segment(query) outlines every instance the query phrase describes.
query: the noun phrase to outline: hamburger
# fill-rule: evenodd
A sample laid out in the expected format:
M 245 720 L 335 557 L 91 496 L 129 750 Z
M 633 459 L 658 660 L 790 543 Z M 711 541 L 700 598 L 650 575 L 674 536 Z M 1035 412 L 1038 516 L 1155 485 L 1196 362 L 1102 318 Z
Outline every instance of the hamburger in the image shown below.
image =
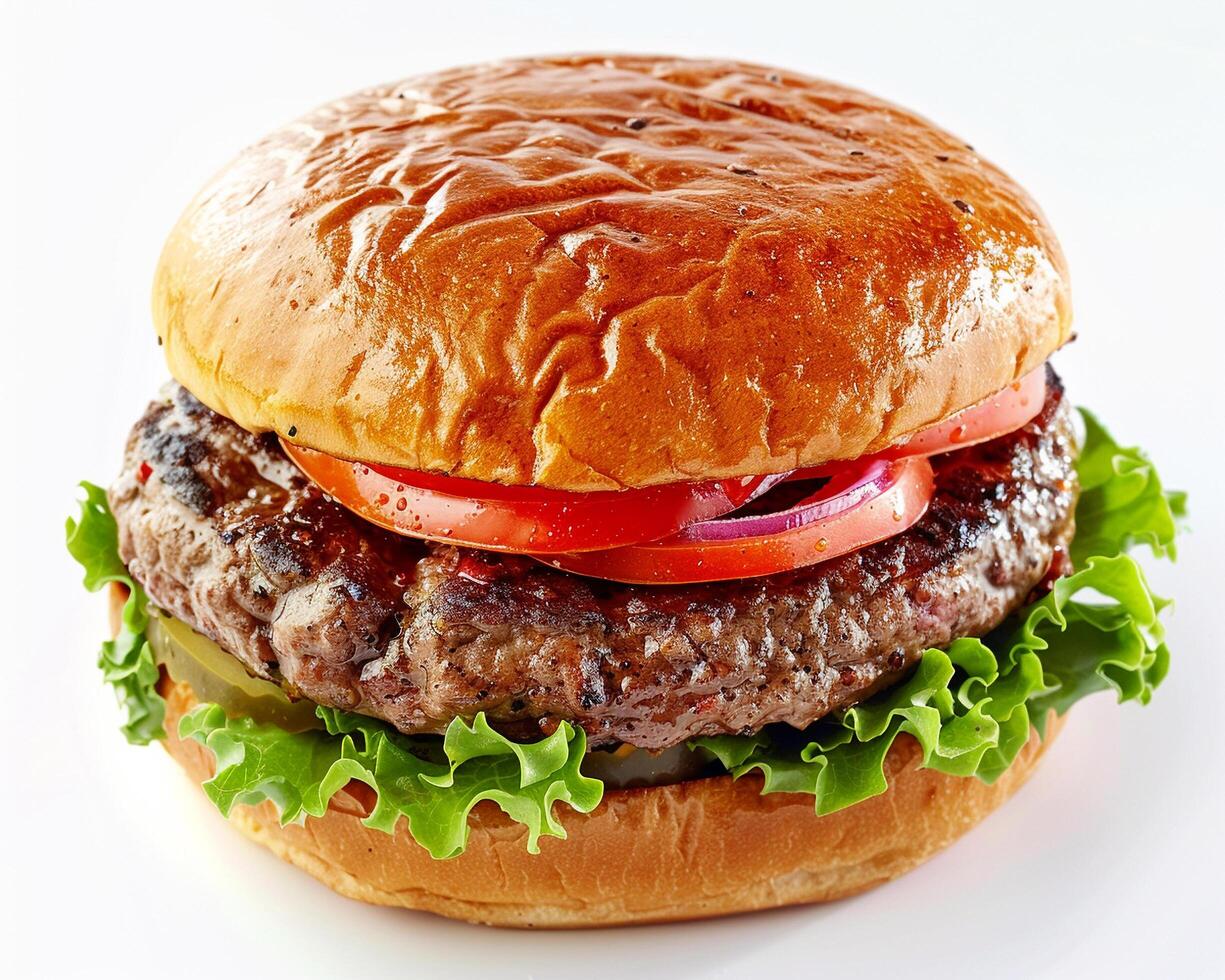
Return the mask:
M 1173 559 L 1183 496 L 1167 491 L 1144 453 L 1118 445 L 1094 415 L 1076 411 L 1048 359 L 1072 337 L 1067 265 L 1045 217 L 1021 188 L 968 144 L 889 102 L 797 73 L 735 62 L 628 56 L 525 59 L 449 70 L 367 90 L 321 107 L 246 149 L 199 193 L 169 235 L 155 275 L 152 317 L 173 378 L 134 425 L 110 489 L 89 484 L 67 540 L 91 590 L 109 589 L 115 631 L 98 658 L 133 743 L 160 741 L 236 828 L 347 896 L 500 926 L 589 926 L 703 917 L 849 896 L 903 874 L 970 829 L 1024 783 L 1075 701 L 1100 690 L 1145 703 L 1168 670 L 1161 609 L 1130 549 Z

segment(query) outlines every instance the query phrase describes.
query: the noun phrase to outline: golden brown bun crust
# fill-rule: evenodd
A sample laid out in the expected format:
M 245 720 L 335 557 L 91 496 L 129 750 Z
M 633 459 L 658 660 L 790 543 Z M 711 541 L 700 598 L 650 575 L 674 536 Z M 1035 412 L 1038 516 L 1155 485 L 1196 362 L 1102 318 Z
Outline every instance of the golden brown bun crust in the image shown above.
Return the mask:
M 761 795 L 759 779 L 719 777 L 651 789 L 609 790 L 595 812 L 585 815 L 557 806 L 569 838 L 542 840 L 538 856 L 526 852 L 524 829 L 487 801 L 475 808 L 467 851 L 458 858 L 437 862 L 410 837 L 402 821 L 393 837 L 360 823 L 371 801 L 341 791 L 323 818 L 308 818 L 305 825 L 281 827 L 271 804 L 235 808 L 229 820 L 244 834 L 342 894 L 375 904 L 423 910 L 467 921 L 511 927 L 582 927 L 700 918 L 843 898 L 882 884 L 916 867 L 981 821 L 1024 783 L 1061 723 L 1052 718 L 1045 744 L 1034 735 L 1010 768 L 993 786 L 918 768 L 919 746 L 907 735 L 897 741 L 886 761 L 889 791 L 854 807 L 818 819 L 810 796 L 786 794 Z M 213 755 L 197 743 L 176 738 L 178 720 L 197 703 L 190 687 L 163 679 L 161 688 L 168 704 L 165 747 L 197 784 L 213 775 Z M 117 622 L 120 594 L 111 616 Z
M 208 405 L 252 430 L 294 431 L 298 442 L 335 455 L 495 481 L 583 490 L 780 471 L 877 450 L 993 393 L 1040 363 L 1069 337 L 1070 309 L 1064 259 L 1043 215 L 1018 185 L 959 140 L 906 111 L 865 94 L 795 73 L 726 61 L 580 56 L 516 61 L 450 70 L 372 89 L 322 107 L 244 151 L 189 206 L 165 246 L 154 284 L 154 316 L 173 374 Z

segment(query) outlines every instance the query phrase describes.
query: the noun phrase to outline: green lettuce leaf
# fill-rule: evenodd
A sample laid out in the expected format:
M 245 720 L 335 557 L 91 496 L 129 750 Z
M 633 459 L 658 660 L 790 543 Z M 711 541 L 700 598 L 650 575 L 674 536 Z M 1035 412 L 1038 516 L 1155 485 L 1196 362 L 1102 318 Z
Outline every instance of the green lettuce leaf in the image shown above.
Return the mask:
M 1138 564 L 1124 552 L 1144 544 L 1157 556 L 1175 558 L 1174 538 L 1186 508 L 1184 495 L 1166 491 L 1151 464 L 1139 450 L 1120 447 L 1093 416 L 1085 412 L 1086 440 L 1078 467 L 1082 486 L 1072 555 L 1079 571 L 1056 582 L 1052 591 L 985 639 L 960 638 L 944 650 L 927 650 L 908 680 L 801 733 L 778 726 L 754 735 L 699 738 L 690 747 L 718 760 L 734 776 L 760 771 L 764 792 L 800 792 L 814 795 L 817 813 L 830 813 L 886 791 L 883 761 L 899 733 L 917 739 L 925 767 L 993 782 L 1009 766 L 1035 729 L 1043 736 L 1049 711 L 1063 714 L 1074 701 L 1100 690 L 1114 690 L 1119 700 L 1147 702 L 1169 668 L 1160 615 L 1169 602 L 1153 595 Z M 528 849 L 537 852 L 540 836 L 566 836 L 553 811 L 557 802 L 588 813 L 601 801 L 603 784 L 580 773 L 586 738 L 567 724 L 535 744 L 517 744 L 496 733 L 483 717 L 451 723 L 444 737 L 407 737 L 368 717 L 319 707 L 325 729 L 290 733 L 274 725 L 229 716 L 217 705 L 201 704 L 180 721 L 179 735 L 197 740 L 216 755 L 217 771 L 204 790 L 225 815 L 236 805 L 272 800 L 285 823 L 323 814 L 331 797 L 351 780 L 363 781 L 378 797 L 366 824 L 391 833 L 403 816 L 413 837 L 439 859 L 458 855 L 467 844 L 469 811 L 481 800 L 491 800 L 528 829 Z M 154 689 L 159 672 L 145 635 L 147 598 L 118 556 L 116 528 L 102 489 L 86 483 L 80 519 L 68 522 L 68 549 L 85 569 L 85 587 L 95 591 L 116 580 L 131 589 L 118 638 L 104 645 L 98 661 L 128 714 L 124 732 L 135 743 L 162 737 L 165 705 Z
M 1080 409 L 1087 435 L 1077 466 L 1081 489 L 1076 511 L 1077 530 L 1070 550 L 1074 565 L 1080 566 L 1093 556 L 1116 556 L 1139 544 L 1147 545 L 1156 557 L 1176 558 L 1175 535 L 1186 514 L 1186 495 L 1182 492 L 1165 490 L 1155 469 L 1144 453 L 1136 447 L 1120 447 L 1091 412 Z
M 94 593 L 115 581 L 129 588 L 129 596 L 123 608 L 120 629 L 116 637 L 103 643 L 97 661 L 105 681 L 112 686 L 127 718 L 120 730 L 132 744 L 145 744 L 164 737 L 165 703 L 155 690 L 159 672 L 145 634 L 147 623 L 147 597 L 144 591 L 130 576 L 119 555 L 116 523 L 109 509 L 104 491 L 94 484 L 82 482 L 86 497 L 80 504 L 79 518 L 66 521 L 67 549 L 84 569 L 84 586 Z
M 234 805 L 273 801 L 284 823 L 323 814 L 331 797 L 354 778 L 375 791 L 378 801 L 366 824 L 390 833 L 403 815 L 413 837 L 438 859 L 461 854 L 468 840 L 468 814 L 479 801 L 490 800 L 528 829 L 528 850 L 536 853 L 542 836 L 565 837 L 565 830 L 553 811 L 558 802 L 585 813 L 594 809 L 602 798 L 603 784 L 579 772 L 586 749 L 585 734 L 564 723 L 550 736 L 532 744 L 514 743 L 492 730 L 482 713 L 469 724 L 456 718 L 443 737 L 405 737 L 372 718 L 318 707 L 317 711 L 327 730 L 292 733 L 248 718 L 229 718 L 218 704 L 200 704 L 180 721 L 179 736 L 196 740 L 215 753 L 217 774 L 203 785 L 208 796 L 226 816 Z M 165 703 L 155 689 L 160 673 L 146 636 L 148 597 L 131 577 L 119 556 L 116 524 L 101 488 L 85 482 L 80 518 L 67 521 L 67 547 L 85 571 L 84 585 L 93 592 L 118 581 L 130 589 L 117 639 L 104 643 L 98 661 L 106 681 L 113 686 L 128 717 L 122 729 L 130 742 L 142 744 L 164 737 Z
M 216 754 L 217 774 L 203 785 L 208 796 L 226 816 L 236 803 L 254 804 L 271 799 L 284 823 L 323 814 L 331 797 L 351 780 L 363 782 L 377 793 L 377 803 L 365 824 L 391 834 L 403 816 L 413 837 L 437 859 L 460 855 L 468 842 L 468 814 L 479 801 L 490 800 L 528 830 L 527 850 L 538 854 L 540 836 L 566 837 L 564 828 L 553 812 L 559 801 L 584 814 L 594 809 L 602 798 L 603 784 L 579 772 L 586 746 L 584 733 L 563 722 L 551 736 L 530 745 L 513 742 L 491 729 L 482 712 L 470 724 L 455 718 L 442 739 L 404 736 L 372 718 L 321 707 L 317 711 L 327 730 L 289 733 L 272 724 L 259 724 L 248 718 L 229 718 L 218 705 L 201 704 L 181 719 L 179 737 L 195 739 Z
M 1044 738 L 1049 711 L 1062 714 L 1075 702 L 1096 691 L 1114 689 L 1119 700 L 1146 703 L 1167 672 L 1170 658 L 1159 613 L 1170 603 L 1153 595 L 1138 564 L 1123 552 L 1141 543 L 1157 556 L 1175 558 L 1174 538 L 1185 511 L 1185 495 L 1165 491 L 1150 461 L 1136 449 L 1120 447 L 1092 415 L 1084 411 L 1086 438 L 1078 468 L 1083 490 L 1076 509 L 1077 530 L 1072 554 L 1080 571 L 1058 580 L 1050 594 L 1020 611 L 1008 623 L 984 639 L 962 638 L 945 650 L 926 650 L 909 679 L 798 735 L 774 729 L 752 736 L 697 738 L 690 747 L 710 754 L 736 777 L 758 770 L 763 778 L 763 792 L 801 792 L 813 795 L 818 814 L 831 813 L 886 791 L 883 763 L 893 741 L 903 732 L 914 736 L 922 751 L 922 765 L 943 772 L 993 782 L 1008 768 L 1030 737 L 1031 726 Z

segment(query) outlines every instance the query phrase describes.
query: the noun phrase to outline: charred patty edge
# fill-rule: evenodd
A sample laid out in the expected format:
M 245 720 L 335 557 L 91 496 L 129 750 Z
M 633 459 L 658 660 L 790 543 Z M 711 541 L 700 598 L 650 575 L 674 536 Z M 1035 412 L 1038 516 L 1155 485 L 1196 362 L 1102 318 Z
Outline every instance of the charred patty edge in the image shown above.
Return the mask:
M 1071 416 L 1058 379 L 1049 371 L 1048 398 L 1038 418 L 1014 434 L 935 459 L 937 492 L 923 520 L 900 535 L 850 555 L 783 575 L 698 586 L 628 586 L 579 578 L 527 559 L 401 538 L 367 524 L 322 494 L 291 465 L 272 439 L 245 432 L 174 385 L 167 399 L 153 403 L 130 436 L 123 471 L 109 493 L 125 562 L 156 603 L 221 645 L 253 673 L 317 703 L 382 718 L 404 732 L 442 732 L 455 716 L 469 718 L 481 710 L 506 733 L 530 738 L 566 719 L 585 728 L 593 746 L 619 742 L 658 750 L 700 735 L 752 732 L 775 722 L 802 728 L 901 679 L 925 649 L 993 630 L 1038 588 L 1072 536 L 1076 484 Z

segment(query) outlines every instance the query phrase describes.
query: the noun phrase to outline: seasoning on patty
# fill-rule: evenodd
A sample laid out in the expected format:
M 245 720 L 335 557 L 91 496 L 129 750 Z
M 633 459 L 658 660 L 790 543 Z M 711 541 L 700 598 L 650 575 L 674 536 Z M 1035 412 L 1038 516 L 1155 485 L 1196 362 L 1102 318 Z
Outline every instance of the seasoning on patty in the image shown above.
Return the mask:
M 1070 538 L 1075 482 L 1070 412 L 1052 373 L 1045 406 L 1031 425 L 999 439 L 935 458 L 936 492 L 924 518 L 905 532 L 860 551 L 783 575 L 723 583 L 664 587 L 621 585 L 570 575 L 529 559 L 404 538 L 361 521 L 319 491 L 288 464 L 276 443 L 247 433 L 176 386 L 169 401 L 155 402 L 132 432 L 122 474 L 111 494 L 124 560 L 158 604 L 220 644 L 253 672 L 315 702 L 385 719 L 403 732 L 443 732 L 453 719 L 483 711 L 495 725 L 520 736 L 567 719 L 584 727 L 593 746 L 617 742 L 658 750 L 701 735 L 752 732 L 777 721 L 800 728 L 897 680 L 923 650 L 990 631 L 1028 597 Z M 154 476 L 137 479 L 146 464 Z

